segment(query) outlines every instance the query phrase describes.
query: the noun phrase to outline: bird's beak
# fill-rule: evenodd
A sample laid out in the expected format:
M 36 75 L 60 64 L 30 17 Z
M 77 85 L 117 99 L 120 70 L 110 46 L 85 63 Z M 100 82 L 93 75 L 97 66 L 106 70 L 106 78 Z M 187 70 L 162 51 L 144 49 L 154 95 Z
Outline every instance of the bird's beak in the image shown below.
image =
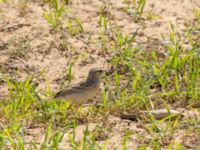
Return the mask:
M 105 69 L 105 74 L 108 75 L 112 74 L 113 73 L 113 69 L 111 68 L 106 70 Z
M 103 75 L 108 75 L 109 71 L 108 69 L 102 69 Z

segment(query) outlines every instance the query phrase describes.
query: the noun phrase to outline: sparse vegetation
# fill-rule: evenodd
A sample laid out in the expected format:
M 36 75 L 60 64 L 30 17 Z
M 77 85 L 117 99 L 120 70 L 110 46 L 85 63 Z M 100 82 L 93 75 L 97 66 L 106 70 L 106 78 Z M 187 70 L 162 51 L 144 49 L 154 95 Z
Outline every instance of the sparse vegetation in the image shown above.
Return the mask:
M 62 27 L 63 22 L 61 22 L 62 16 L 64 12 L 65 7 L 64 0 L 62 0 L 60 3 L 60 0 L 52 0 L 50 1 L 49 2 L 49 7 L 50 11 L 48 12 L 44 12 L 43 15 L 46 20 L 52 25 L 53 29 L 55 29 L 55 30 L 61 27 Z
M 136 19 L 140 19 L 142 17 L 144 9 L 146 2 L 146 0 L 133 0 L 131 1 L 125 0 L 126 5 L 127 3 L 128 9 L 127 11 L 131 14 L 130 15 Z
M 75 21 L 72 22 L 72 19 L 68 18 L 67 23 L 66 21 L 66 25 L 69 31 L 72 35 L 76 35 L 79 31 L 79 33 L 84 33 L 84 29 L 82 24 L 80 20 L 79 21 L 78 17 L 74 16 L 75 20 Z
M 54 30 L 58 30 L 59 28 L 63 28 L 65 20 L 67 20 L 66 22 L 66 26 L 69 31 L 72 35 L 76 35 L 79 31 L 79 33 L 84 33 L 84 29 L 82 24 L 78 17 L 77 18 L 74 14 L 72 20 L 66 13 L 65 3 L 69 3 L 67 1 L 63 0 L 62 1 L 58 0 L 50 0 L 52 1 L 47 1 L 44 3 L 48 3 L 50 11 L 49 12 L 45 12 L 43 13 L 43 17 L 51 24 Z M 63 17 L 67 15 L 68 16 L 67 18 Z
M 42 5 L 37 2 L 22 1 L 38 9 L 29 11 L 30 16 L 9 16 L 5 10 L 14 9 L 15 3 L 3 4 L 0 8 L 2 15 L 0 31 L 0 66 L 0 149 L 39 149 L 43 150 L 50 149 L 98 150 L 117 149 L 121 150 L 172 149 L 200 149 L 200 139 L 200 84 L 200 43 L 199 39 L 200 9 L 194 3 L 187 13 L 194 16 L 188 18 L 177 11 L 171 15 L 166 8 L 167 13 L 162 14 L 163 8 L 156 6 L 162 16 L 155 20 L 153 11 L 148 17 L 144 17 L 144 11 L 149 5 L 146 0 L 132 1 L 125 0 L 121 2 L 116 0 L 115 4 L 104 2 L 97 8 L 97 12 L 92 8 L 99 3 L 76 2 L 65 0 L 44 0 Z M 84 75 L 92 63 L 96 65 L 98 61 L 103 65 L 111 65 L 109 74 L 104 77 L 104 86 L 99 94 L 90 105 L 75 107 L 70 107 L 68 102 L 51 98 L 57 90 L 78 81 Z M 170 115 L 159 120 L 150 111 L 164 108 L 169 114 L 172 108 L 183 114 L 176 117 Z M 134 114 L 136 118 L 122 118 L 124 114 Z M 37 22 L 36 20 L 47 20 L 51 26 Z M 163 18 L 168 18 L 167 14 L 176 19 L 164 22 Z M 182 17 L 181 28 L 174 20 Z M 22 25 L 22 19 L 30 23 L 30 25 Z M 137 115 L 143 110 L 149 114 Z M 173 7 L 173 3 L 167 0 L 169 6 Z M 52 35 L 51 28 L 58 32 Z M 132 18 L 127 14 L 127 10 L 131 13 Z M 43 12 L 49 4 L 49 10 Z M 11 11 L 12 15 L 18 11 Z M 157 28 L 157 19 L 160 23 Z M 32 18 L 30 13 L 35 13 Z M 163 26 L 164 31 L 159 29 Z M 82 60 L 85 55 L 86 59 Z

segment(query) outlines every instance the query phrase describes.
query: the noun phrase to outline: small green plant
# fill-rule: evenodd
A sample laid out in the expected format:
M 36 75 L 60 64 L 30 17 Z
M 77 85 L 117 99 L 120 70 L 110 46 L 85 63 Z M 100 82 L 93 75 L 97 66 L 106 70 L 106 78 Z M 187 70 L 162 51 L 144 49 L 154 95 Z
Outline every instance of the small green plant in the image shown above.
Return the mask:
M 108 40 L 109 40 L 106 35 L 106 34 L 108 30 L 107 13 L 106 15 L 104 8 L 102 11 L 101 9 L 101 14 L 100 14 L 98 22 L 99 24 L 102 28 L 101 27 L 99 33 L 100 39 L 102 52 L 105 52 L 106 51 L 107 53 L 108 49 L 107 44 L 109 43 Z
M 146 17 L 148 20 L 155 20 L 159 18 L 159 16 L 153 12 L 152 11 L 148 11 L 150 12 L 147 12 Z
M 135 16 L 137 20 L 138 19 L 142 17 L 144 11 L 145 3 L 146 5 L 146 0 L 134 0 L 131 2 L 125 1 L 128 6 L 128 11 L 134 18 Z
M 55 0 L 43 0 L 43 2 L 44 4 L 49 3 Z M 70 2 L 70 0 L 64 0 L 65 4 L 69 4 Z
M 200 23 L 200 13 L 195 7 L 194 10 L 194 15 L 196 20 L 199 25 Z
M 43 16 L 52 26 L 54 30 L 58 30 L 61 26 L 62 28 L 62 23 L 61 19 L 64 12 L 65 7 L 63 6 L 65 5 L 64 0 L 60 1 L 61 0 L 51 0 L 49 3 L 49 9 L 51 9 L 47 12 L 45 12 L 44 11 Z
M 50 123 L 48 127 L 48 129 L 46 133 L 45 138 L 42 144 L 41 143 L 41 148 L 40 148 L 41 150 L 44 149 L 59 149 L 59 145 L 62 141 L 63 137 L 65 133 L 60 130 L 59 130 L 56 132 L 52 134 L 52 123 Z
M 127 142 L 131 136 L 132 134 L 132 132 L 126 129 L 125 134 L 122 140 L 123 150 L 127 150 Z
M 103 33 L 105 34 L 107 32 L 108 28 L 108 16 L 106 8 L 106 6 L 102 8 L 101 7 L 99 19 L 98 21 L 99 25 L 103 27 Z
M 72 71 L 73 65 L 74 64 L 70 63 L 69 64 L 67 68 L 64 72 L 64 76 L 62 80 L 61 78 L 61 89 L 62 89 L 66 86 L 65 83 L 67 80 L 67 84 L 70 84 L 72 80 L 74 77 L 74 75 Z
M 143 12 L 146 2 L 146 0 L 139 0 L 138 2 L 138 6 L 136 10 L 138 11 L 136 12 L 139 16 L 140 18 L 142 16 Z
M 78 32 L 83 33 L 84 33 L 84 29 L 82 24 L 78 17 L 74 16 L 75 20 L 74 22 L 72 21 L 73 20 L 68 17 L 66 24 L 66 25 L 68 29 L 72 35 L 76 35 Z
M 67 77 L 69 81 L 70 83 L 71 81 L 72 80 L 74 75 L 73 76 L 72 69 L 72 64 L 69 64 L 69 67 L 67 71 Z
M 6 3 L 8 1 L 6 0 L 0 0 L 0 3 Z

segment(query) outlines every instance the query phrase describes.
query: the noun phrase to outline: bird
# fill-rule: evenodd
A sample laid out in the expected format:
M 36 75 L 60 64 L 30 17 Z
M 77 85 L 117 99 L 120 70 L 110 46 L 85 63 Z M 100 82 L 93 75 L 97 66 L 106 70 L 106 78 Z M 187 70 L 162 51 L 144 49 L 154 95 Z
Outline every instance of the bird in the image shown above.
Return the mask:
M 69 89 L 64 89 L 58 92 L 54 95 L 54 99 L 60 99 L 68 101 L 70 104 L 70 106 L 78 106 L 82 104 L 86 101 L 90 99 L 94 98 L 94 97 L 100 90 L 100 85 L 102 77 L 106 74 L 108 70 L 101 68 L 91 68 L 87 77 L 86 81 L 83 82 L 78 84 L 78 85 L 73 87 Z

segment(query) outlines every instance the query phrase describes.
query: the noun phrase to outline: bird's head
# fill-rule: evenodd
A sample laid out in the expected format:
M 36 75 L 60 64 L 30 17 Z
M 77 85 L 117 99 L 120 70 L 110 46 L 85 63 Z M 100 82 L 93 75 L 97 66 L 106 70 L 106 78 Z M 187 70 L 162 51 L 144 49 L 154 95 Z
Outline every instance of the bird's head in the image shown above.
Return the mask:
M 107 72 L 108 70 L 101 68 L 92 68 L 89 72 L 88 79 L 93 80 L 98 80 L 102 78 Z

